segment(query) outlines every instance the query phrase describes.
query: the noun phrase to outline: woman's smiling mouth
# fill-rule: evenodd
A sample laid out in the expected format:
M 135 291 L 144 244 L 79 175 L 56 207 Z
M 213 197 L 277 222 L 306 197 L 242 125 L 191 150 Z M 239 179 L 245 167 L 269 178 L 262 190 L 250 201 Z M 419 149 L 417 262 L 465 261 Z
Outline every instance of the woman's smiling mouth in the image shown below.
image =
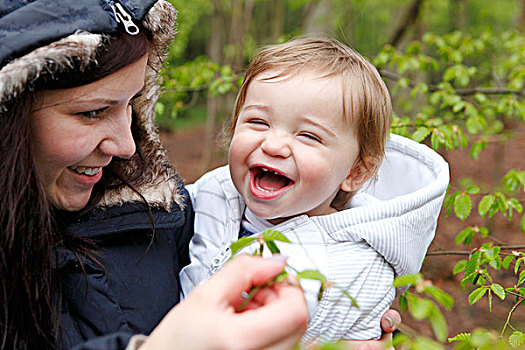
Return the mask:
M 102 167 L 93 167 L 75 166 L 70 166 L 72 167 L 67 167 L 77 173 L 85 175 L 92 176 L 99 174 L 102 170 Z
M 103 167 L 95 167 L 75 166 L 71 166 L 66 169 L 70 170 L 74 180 L 76 183 L 84 187 L 91 187 L 95 185 L 102 177 Z

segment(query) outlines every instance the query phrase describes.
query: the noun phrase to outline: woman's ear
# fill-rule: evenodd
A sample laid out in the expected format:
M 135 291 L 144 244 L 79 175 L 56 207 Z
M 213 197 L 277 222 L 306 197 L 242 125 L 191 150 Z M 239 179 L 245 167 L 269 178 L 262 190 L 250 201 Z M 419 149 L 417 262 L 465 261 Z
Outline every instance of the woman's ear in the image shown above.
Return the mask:
M 355 164 L 348 175 L 343 181 L 340 186 L 341 190 L 348 192 L 354 192 L 361 188 L 364 183 L 372 176 L 376 173 L 377 167 L 379 163 L 378 159 L 372 157 L 368 157 L 363 160 L 357 160 Z

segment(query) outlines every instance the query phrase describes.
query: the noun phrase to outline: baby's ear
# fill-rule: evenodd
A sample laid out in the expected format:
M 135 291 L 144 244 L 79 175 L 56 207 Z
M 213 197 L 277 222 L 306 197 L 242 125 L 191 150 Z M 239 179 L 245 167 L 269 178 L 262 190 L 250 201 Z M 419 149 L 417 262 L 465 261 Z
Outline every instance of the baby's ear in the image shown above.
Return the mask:
M 374 175 L 375 175 L 378 169 L 379 161 L 377 158 L 371 157 L 367 157 L 365 160 L 356 162 L 346 179 L 342 182 L 340 186 L 341 190 L 348 192 L 354 192 L 360 189 L 364 183 Z

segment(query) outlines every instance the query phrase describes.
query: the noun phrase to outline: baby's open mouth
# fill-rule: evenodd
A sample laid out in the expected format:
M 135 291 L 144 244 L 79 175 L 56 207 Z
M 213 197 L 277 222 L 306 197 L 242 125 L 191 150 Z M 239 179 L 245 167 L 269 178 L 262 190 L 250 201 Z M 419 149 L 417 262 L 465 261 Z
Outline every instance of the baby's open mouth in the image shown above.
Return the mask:
M 252 184 L 256 189 L 263 192 L 270 193 L 278 191 L 283 189 L 293 184 L 295 182 L 284 175 L 268 169 L 261 167 L 255 167 L 250 170 L 251 174 Z

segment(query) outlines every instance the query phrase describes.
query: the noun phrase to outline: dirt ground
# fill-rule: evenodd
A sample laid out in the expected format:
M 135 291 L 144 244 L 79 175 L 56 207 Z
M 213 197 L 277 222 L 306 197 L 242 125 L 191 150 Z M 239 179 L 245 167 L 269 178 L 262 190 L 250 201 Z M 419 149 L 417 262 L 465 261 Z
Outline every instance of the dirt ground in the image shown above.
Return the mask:
M 449 326 L 449 335 L 453 336 L 459 333 L 471 331 L 476 327 L 492 328 L 500 333 L 508 313 L 513 304 L 513 297 L 502 301 L 497 298 L 493 298 L 493 311 L 489 312 L 486 300 L 482 300 L 470 308 L 467 299 L 469 292 L 473 289 L 471 285 L 464 289 L 459 288 L 462 275 L 453 275 L 452 268 L 460 259 L 466 259 L 468 255 L 433 255 L 427 257 L 422 268 L 423 274 L 439 287 L 443 289 L 454 297 L 456 305 L 449 311 L 443 310 Z M 492 143 L 482 152 L 478 161 L 471 160 L 466 150 L 443 152 L 442 154 L 449 163 L 451 172 L 451 183 L 453 189 L 458 186 L 460 179 L 467 177 L 479 179 L 488 186 L 496 185 L 498 181 L 509 169 L 517 168 L 525 171 L 525 128 L 521 127 L 516 133 L 514 140 L 503 146 Z M 514 220 L 511 224 L 508 219 L 498 216 L 490 220 L 476 221 L 470 218 L 463 222 L 451 216 L 447 217 L 442 213 L 439 220 L 437 234 L 429 250 L 431 252 L 468 251 L 469 247 L 462 246 L 454 247 L 454 236 L 469 225 L 485 226 L 490 229 L 492 239 L 502 245 L 525 245 L 525 233 L 520 232 L 519 220 Z M 199 169 L 199 160 L 201 156 L 204 137 L 203 127 L 168 134 L 163 132 L 161 138 L 166 148 L 169 159 L 187 183 L 194 181 L 207 169 Z M 403 322 L 410 327 L 426 335 L 431 335 L 431 330 L 427 321 L 416 321 L 406 312 L 403 316 Z M 511 323 L 523 332 L 525 329 L 525 307 L 520 307 L 513 315 Z M 511 275 L 501 272 L 492 276 L 496 279 L 505 281 L 503 287 L 512 287 L 517 281 Z M 225 152 L 217 150 L 210 169 L 226 163 Z M 480 194 L 475 200 L 482 199 Z M 523 205 L 525 198 L 520 198 Z M 476 202 L 472 208 L 477 209 Z

